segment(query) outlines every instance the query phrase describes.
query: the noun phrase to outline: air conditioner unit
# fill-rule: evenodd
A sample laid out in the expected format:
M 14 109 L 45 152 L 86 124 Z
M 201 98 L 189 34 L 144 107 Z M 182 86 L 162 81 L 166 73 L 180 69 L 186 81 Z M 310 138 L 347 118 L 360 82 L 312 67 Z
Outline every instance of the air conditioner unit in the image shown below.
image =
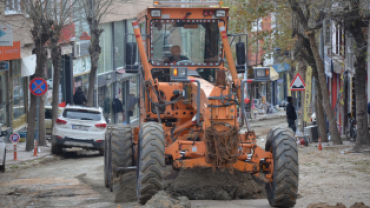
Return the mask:
M 80 42 L 74 42 L 73 57 L 75 58 L 79 58 L 80 56 L 80 46 L 81 48 Z

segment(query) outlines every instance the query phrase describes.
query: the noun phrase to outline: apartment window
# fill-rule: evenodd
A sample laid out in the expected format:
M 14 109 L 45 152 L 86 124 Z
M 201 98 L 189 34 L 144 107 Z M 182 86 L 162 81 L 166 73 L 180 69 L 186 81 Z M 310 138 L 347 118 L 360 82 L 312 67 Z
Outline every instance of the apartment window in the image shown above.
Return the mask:
M 22 13 L 21 5 L 20 4 L 21 0 L 6 0 L 6 4 L 5 15 L 14 14 L 18 14 Z

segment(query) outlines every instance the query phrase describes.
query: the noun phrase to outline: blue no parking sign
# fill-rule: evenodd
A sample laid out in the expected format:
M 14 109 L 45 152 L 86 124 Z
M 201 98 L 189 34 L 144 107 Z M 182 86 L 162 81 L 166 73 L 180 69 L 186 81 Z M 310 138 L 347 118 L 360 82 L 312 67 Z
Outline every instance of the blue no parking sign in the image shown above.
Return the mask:
M 18 143 L 20 139 L 20 135 L 18 133 L 14 133 L 12 134 L 11 134 L 10 138 L 13 143 L 16 144 Z
M 44 79 L 40 78 L 35 78 L 30 82 L 29 87 L 29 88 L 32 94 L 36 96 L 40 96 L 44 95 L 47 91 L 48 87 L 47 83 Z

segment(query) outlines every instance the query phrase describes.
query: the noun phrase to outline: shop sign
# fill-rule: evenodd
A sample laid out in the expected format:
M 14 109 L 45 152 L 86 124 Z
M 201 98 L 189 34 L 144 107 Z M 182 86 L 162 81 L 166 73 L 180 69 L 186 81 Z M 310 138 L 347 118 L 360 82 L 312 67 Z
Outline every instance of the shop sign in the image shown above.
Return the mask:
M 73 60 L 73 75 L 76 75 L 84 73 L 90 72 L 91 68 L 91 60 L 90 56 L 85 56 L 87 57 L 82 57 L 78 59 Z
M 9 70 L 9 62 L 7 61 L 0 61 L 0 71 L 5 70 Z
M 13 46 L 13 34 L 12 25 L 5 23 L 0 23 L 0 46 Z
M 276 72 L 280 73 L 282 72 L 289 71 L 290 69 L 290 64 L 283 62 L 285 63 L 281 63 L 272 65 L 272 66 L 276 71 Z
M 304 121 L 309 122 L 310 122 L 310 115 L 311 109 L 310 111 L 311 99 L 311 95 L 312 77 L 312 69 L 309 65 L 306 70 L 306 79 L 305 83 L 306 87 L 305 93 L 304 106 Z
M 14 43 L 13 41 L 13 46 L 0 46 L 0 61 L 5 60 L 10 60 L 19 59 L 21 58 L 20 53 L 20 41 L 15 41 Z

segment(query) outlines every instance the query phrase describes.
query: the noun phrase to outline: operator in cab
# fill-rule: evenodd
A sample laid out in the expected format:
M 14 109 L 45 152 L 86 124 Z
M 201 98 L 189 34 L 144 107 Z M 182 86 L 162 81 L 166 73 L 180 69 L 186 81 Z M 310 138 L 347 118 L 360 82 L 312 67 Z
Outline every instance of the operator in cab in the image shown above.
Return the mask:
M 167 57 L 165 60 L 166 63 L 171 63 L 180 61 L 185 60 L 190 60 L 185 56 L 181 55 L 181 49 L 179 45 L 174 45 L 173 47 L 172 45 L 170 52 L 171 50 L 171 56 Z

